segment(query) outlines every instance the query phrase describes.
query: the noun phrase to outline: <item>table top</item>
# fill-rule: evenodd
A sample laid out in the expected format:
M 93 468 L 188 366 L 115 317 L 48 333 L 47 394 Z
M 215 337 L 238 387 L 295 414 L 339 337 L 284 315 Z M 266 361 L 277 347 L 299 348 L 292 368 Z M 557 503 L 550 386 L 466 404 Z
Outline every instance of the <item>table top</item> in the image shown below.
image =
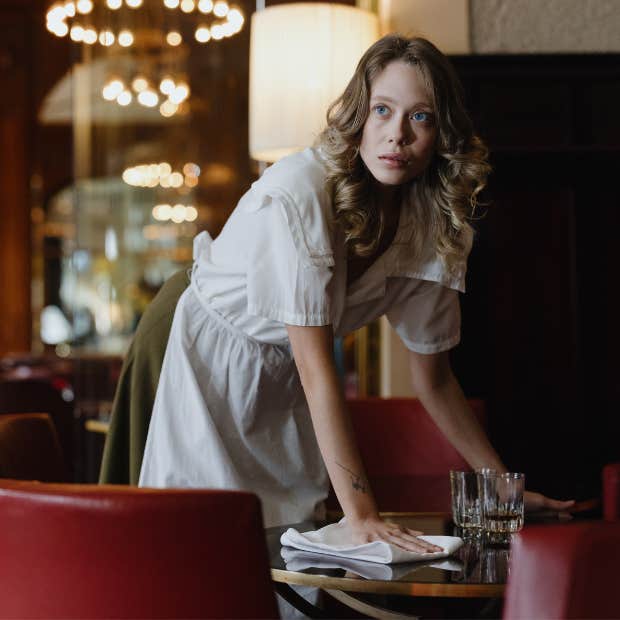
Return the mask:
M 453 556 L 439 560 L 388 565 L 359 561 L 353 561 L 327 555 L 305 552 L 280 545 L 280 535 L 291 526 L 302 532 L 317 529 L 326 523 L 306 522 L 305 523 L 269 528 L 267 532 L 272 578 L 275 582 L 318 587 L 330 590 L 431 597 L 502 597 L 508 573 L 509 549 L 505 547 L 489 547 L 479 539 L 466 538 L 465 543 Z M 461 531 L 453 526 L 450 515 L 443 513 L 383 513 L 383 517 L 431 535 L 463 535 Z

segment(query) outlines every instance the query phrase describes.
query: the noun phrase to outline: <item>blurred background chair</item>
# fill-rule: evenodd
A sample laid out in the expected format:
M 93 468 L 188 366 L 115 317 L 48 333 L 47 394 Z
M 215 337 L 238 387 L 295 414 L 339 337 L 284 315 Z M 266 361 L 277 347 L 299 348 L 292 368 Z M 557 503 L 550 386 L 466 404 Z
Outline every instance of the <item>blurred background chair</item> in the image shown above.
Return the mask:
M 433 511 L 450 512 L 450 490 L 449 469 L 466 470 L 472 469 L 439 430 L 418 399 L 406 398 L 365 398 L 346 401 L 369 480 L 381 512 Z M 484 402 L 480 400 L 469 400 L 470 404 L 482 425 L 486 426 Z M 326 505 L 332 511 L 341 510 L 332 489 Z
M 56 430 L 49 415 L 42 413 L 24 413 L 20 414 L 0 414 L 0 477 L 24 480 L 35 480 L 47 482 L 69 482 L 69 476 Z
M 13 414 L 45 412 L 49 414 L 57 433 L 62 450 L 65 468 L 69 472 L 73 472 L 74 442 L 74 426 L 73 393 L 69 385 L 65 382 L 56 382 L 47 378 L 40 377 L 23 379 L 14 378 L 0 381 L 0 414 L 7 413 Z
M 620 522 L 589 521 L 575 524 L 529 526 L 516 535 L 511 550 L 510 570 L 506 592 L 503 616 L 504 620 L 587 618 L 607 619 L 620 617 L 620 570 Z
M 255 495 L 241 491 L 148 489 L 108 485 L 73 485 L 30 483 L 2 480 L 0 486 L 0 618 L 277 618 L 277 607 L 270 579 L 268 558 L 259 500 Z
M 604 466 L 602 475 L 603 495 L 603 514 L 605 520 L 612 521 L 616 521 L 620 520 L 620 462 L 616 463 L 611 463 Z

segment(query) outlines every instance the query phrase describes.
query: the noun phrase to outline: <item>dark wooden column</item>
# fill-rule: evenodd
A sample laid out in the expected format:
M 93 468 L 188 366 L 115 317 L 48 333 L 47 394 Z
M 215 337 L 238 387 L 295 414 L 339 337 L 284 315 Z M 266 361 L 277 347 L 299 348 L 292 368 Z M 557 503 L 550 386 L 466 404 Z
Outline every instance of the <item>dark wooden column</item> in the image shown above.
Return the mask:
M 30 55 L 29 39 L 30 20 L 28 3 L 24 3 L 25 11 L 13 6 L 0 5 L 0 81 L 2 88 L 0 99 L 0 332 L 0 356 L 9 352 L 29 351 L 31 322 L 30 311 L 30 213 L 28 187 L 30 119 L 31 103 L 28 74 Z

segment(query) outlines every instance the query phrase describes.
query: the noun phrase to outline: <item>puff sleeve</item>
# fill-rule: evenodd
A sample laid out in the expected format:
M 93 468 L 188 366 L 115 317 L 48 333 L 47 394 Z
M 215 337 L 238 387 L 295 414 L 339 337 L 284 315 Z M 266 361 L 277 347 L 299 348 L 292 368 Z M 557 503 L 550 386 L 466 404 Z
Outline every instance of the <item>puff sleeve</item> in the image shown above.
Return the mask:
M 403 300 L 393 305 L 386 313 L 388 320 L 408 349 L 418 353 L 429 354 L 441 352 L 451 349 L 459 343 L 461 321 L 460 304 L 457 290 L 443 286 L 437 282 L 423 281 L 418 281 L 409 294 L 405 296 Z
M 322 326 L 332 323 L 329 286 L 332 276 L 333 260 L 329 251 L 309 251 L 297 210 L 281 198 L 267 196 L 260 207 L 248 214 L 247 224 L 251 227 L 252 233 L 251 247 L 247 249 L 248 262 L 247 271 L 247 312 L 251 315 L 288 324 L 302 326 Z

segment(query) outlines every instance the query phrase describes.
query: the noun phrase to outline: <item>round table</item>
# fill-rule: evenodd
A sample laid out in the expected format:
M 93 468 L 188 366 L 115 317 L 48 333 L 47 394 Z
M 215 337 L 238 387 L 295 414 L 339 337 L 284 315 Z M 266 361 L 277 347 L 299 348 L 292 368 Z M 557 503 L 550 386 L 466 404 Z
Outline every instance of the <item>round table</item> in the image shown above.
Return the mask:
M 509 549 L 505 547 L 489 547 L 480 538 L 465 538 L 465 543 L 453 556 L 437 561 L 387 565 L 349 560 L 332 556 L 301 551 L 280 545 L 280 536 L 291 526 L 301 532 L 321 528 L 325 523 L 307 522 L 298 524 L 269 528 L 267 532 L 272 579 L 276 584 L 276 590 L 293 605 L 311 617 L 324 617 L 320 609 L 310 606 L 292 589 L 291 585 L 316 587 L 327 591 L 332 597 L 366 615 L 379 618 L 412 617 L 402 613 L 395 616 L 390 601 L 395 600 L 401 610 L 403 598 L 414 599 L 436 598 L 453 599 L 452 606 L 465 605 L 464 599 L 502 599 L 508 572 Z M 452 524 L 450 515 L 442 513 L 383 513 L 383 517 L 431 535 L 463 535 Z M 375 603 L 380 598 L 382 606 Z

